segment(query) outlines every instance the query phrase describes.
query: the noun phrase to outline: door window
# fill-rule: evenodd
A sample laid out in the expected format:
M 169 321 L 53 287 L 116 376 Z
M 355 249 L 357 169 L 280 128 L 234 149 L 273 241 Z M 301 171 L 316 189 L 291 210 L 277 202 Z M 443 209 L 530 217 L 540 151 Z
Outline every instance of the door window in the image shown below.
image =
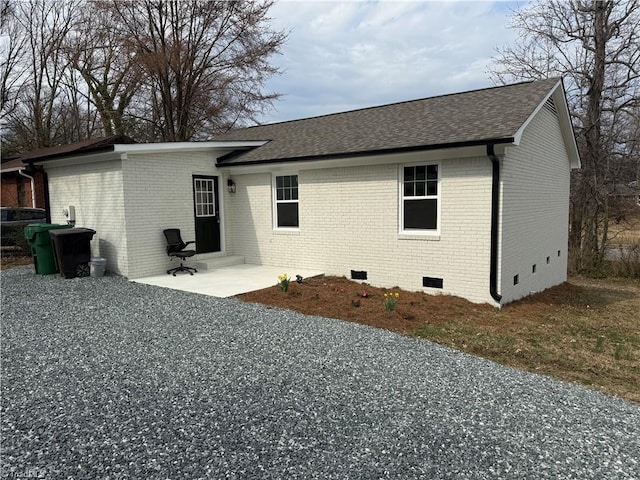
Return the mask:
M 194 188 L 196 217 L 212 217 L 216 216 L 216 210 L 214 190 L 214 179 L 208 179 L 194 178 Z

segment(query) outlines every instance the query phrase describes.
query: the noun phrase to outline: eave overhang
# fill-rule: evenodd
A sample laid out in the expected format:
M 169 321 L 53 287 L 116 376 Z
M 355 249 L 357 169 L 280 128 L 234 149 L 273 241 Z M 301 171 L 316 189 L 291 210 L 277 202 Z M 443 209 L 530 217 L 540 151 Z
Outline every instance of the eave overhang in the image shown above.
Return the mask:
M 317 168 L 336 166 L 336 162 L 351 160 L 381 158 L 393 155 L 409 154 L 419 152 L 442 152 L 456 150 L 472 149 L 474 153 L 470 155 L 466 154 L 463 156 L 475 156 L 476 149 L 479 155 L 484 155 L 486 145 L 493 144 L 513 144 L 514 137 L 503 137 L 505 138 L 488 139 L 442 144 L 414 146 L 390 149 L 384 149 L 311 156 L 283 158 L 233 162 L 225 162 L 225 160 L 234 158 L 243 152 L 234 152 L 218 159 L 216 166 L 221 169 L 227 169 L 232 172 L 244 167 L 275 167 L 279 165 L 304 165 L 304 168 L 308 168 L 312 165 Z
M 581 163 L 573 126 L 571 120 L 564 87 L 562 80 L 558 80 L 554 87 L 548 93 L 514 135 L 514 145 L 519 145 L 524 131 L 533 119 L 543 107 L 548 100 L 552 98 L 556 107 L 560 128 L 572 169 L 577 169 L 581 167 Z

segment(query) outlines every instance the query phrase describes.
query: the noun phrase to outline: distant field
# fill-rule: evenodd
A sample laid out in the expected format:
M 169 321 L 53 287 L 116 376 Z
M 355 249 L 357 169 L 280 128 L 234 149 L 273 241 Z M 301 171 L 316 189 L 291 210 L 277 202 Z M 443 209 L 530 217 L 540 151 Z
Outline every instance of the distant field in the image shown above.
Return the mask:
M 609 224 L 609 233 L 608 237 L 610 245 L 615 246 L 619 245 L 624 246 L 634 245 L 640 243 L 640 207 L 638 207 L 639 212 L 632 215 L 627 215 L 624 219 L 618 222 L 611 220 Z

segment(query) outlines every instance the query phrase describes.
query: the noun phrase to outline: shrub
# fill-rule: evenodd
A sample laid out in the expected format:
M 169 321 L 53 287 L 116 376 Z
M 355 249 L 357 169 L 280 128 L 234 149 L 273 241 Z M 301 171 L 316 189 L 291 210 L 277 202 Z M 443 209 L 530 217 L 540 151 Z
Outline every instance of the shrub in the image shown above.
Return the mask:
M 630 277 L 640 278 L 640 240 L 631 245 L 620 249 L 620 261 L 621 271 L 618 275 Z
M 614 276 L 636 278 L 640 278 L 640 241 L 627 246 L 621 246 L 615 250 L 616 254 L 616 260 L 611 260 L 607 261 L 601 270 L 602 273 L 601 278 L 609 276 Z

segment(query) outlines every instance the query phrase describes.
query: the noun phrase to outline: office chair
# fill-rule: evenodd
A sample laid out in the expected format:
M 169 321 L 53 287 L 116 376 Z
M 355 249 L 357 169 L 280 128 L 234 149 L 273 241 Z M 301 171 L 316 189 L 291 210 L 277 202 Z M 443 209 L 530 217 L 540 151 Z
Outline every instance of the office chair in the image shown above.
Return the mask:
M 180 266 L 167 270 L 167 274 L 172 274 L 176 277 L 176 272 L 187 272 L 192 276 L 194 272 L 198 270 L 192 267 L 184 266 L 183 261 L 184 263 L 185 258 L 191 257 L 195 255 L 195 250 L 184 250 L 188 245 L 195 243 L 194 241 L 184 242 L 181 237 L 180 230 L 175 228 L 162 230 L 167 241 L 167 246 L 166 248 L 168 256 L 178 258 L 180 259 Z

